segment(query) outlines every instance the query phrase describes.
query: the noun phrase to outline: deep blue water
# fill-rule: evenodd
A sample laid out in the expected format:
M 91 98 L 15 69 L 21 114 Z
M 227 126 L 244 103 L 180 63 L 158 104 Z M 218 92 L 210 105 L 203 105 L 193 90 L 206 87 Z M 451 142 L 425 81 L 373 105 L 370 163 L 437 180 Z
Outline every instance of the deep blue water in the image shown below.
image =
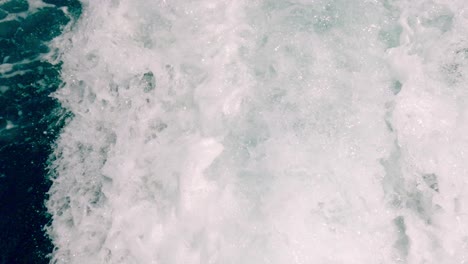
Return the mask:
M 42 2 L 52 5 L 33 10 L 25 0 L 0 1 L 0 145 L 0 263 L 48 263 L 53 247 L 51 242 L 45 234 L 44 228 L 50 220 L 43 203 L 51 183 L 47 179 L 47 162 L 52 145 L 68 114 L 61 110 L 57 102 L 49 96 L 60 86 L 60 65 L 52 65 L 44 60 L 42 56 L 50 52 L 48 42 L 62 33 L 64 26 L 73 21 L 80 15 L 81 7 L 77 0 L 46 0 Z M 69 14 L 63 13 L 65 7 Z

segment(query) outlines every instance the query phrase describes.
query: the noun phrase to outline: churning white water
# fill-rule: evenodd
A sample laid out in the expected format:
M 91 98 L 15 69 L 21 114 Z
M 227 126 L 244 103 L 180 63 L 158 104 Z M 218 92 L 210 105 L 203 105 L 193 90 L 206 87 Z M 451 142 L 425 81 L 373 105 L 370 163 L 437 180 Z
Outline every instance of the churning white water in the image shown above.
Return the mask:
M 54 180 L 47 206 L 54 219 L 48 232 L 56 246 L 53 263 L 90 263 L 233 264 L 246 263 L 386 264 L 395 263 L 422 264 L 455 264 L 468 262 L 468 4 L 465 0 L 140 0 L 83 0 L 83 16 L 72 31 L 53 43 L 62 53 L 64 86 L 55 95 L 73 115 L 59 138 L 51 164 Z

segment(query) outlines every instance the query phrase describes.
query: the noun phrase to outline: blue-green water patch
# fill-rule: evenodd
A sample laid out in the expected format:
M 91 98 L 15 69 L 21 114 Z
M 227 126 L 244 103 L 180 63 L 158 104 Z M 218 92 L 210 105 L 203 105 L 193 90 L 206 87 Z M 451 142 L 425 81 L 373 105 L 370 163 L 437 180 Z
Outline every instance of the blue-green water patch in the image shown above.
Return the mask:
M 49 239 L 45 234 L 44 227 L 50 220 L 43 205 L 50 182 L 46 180 L 47 168 L 47 160 L 50 154 L 51 146 L 64 122 L 66 115 L 59 105 L 50 95 L 60 84 L 60 65 L 52 65 L 41 58 L 49 53 L 48 43 L 55 37 L 61 34 L 66 25 L 78 17 L 81 9 L 78 1 L 43 1 L 49 4 L 37 9 L 31 9 L 27 1 L 12 0 L 0 2 L 0 216 L 0 263 L 48 263 L 53 247 Z

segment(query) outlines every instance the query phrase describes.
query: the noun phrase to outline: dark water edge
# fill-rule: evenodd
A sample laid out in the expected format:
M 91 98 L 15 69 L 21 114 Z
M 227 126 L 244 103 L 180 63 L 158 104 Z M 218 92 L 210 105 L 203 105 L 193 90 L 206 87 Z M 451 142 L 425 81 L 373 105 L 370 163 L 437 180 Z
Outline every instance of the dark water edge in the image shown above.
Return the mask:
M 52 243 L 46 234 L 44 228 L 50 220 L 44 204 L 51 183 L 47 178 L 47 160 L 51 153 L 53 143 L 64 124 L 67 113 L 61 109 L 59 103 L 49 96 L 60 86 L 60 65 L 53 65 L 40 59 L 41 55 L 50 52 L 47 43 L 55 37 L 61 34 L 65 26 L 78 18 L 81 12 L 81 6 L 78 0 L 44 0 L 42 2 L 55 5 L 30 12 L 28 2 L 24 0 L 0 0 L 0 198 L 0 264 L 27 263 L 49 263 L 49 256 L 53 249 Z M 2 72 L 1 67 L 11 65 L 11 69 Z M 63 12 L 64 6 L 68 12 Z

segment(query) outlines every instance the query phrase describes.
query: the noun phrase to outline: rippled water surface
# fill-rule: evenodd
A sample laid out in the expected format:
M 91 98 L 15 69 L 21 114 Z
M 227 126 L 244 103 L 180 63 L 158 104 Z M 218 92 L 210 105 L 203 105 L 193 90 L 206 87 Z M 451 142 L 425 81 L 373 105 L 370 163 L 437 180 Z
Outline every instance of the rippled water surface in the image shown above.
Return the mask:
M 53 247 L 43 228 L 50 220 L 43 202 L 51 183 L 47 179 L 47 160 L 51 153 L 51 147 L 63 123 L 63 113 L 57 101 L 49 96 L 60 84 L 60 66 L 58 62 L 52 63 L 48 62 L 49 58 L 59 52 L 49 48 L 50 41 L 62 33 L 80 13 L 80 5 L 78 1 L 36 0 L 0 0 L 0 7 L 0 264 L 29 263 L 49 263 L 48 254 L 52 253 Z

